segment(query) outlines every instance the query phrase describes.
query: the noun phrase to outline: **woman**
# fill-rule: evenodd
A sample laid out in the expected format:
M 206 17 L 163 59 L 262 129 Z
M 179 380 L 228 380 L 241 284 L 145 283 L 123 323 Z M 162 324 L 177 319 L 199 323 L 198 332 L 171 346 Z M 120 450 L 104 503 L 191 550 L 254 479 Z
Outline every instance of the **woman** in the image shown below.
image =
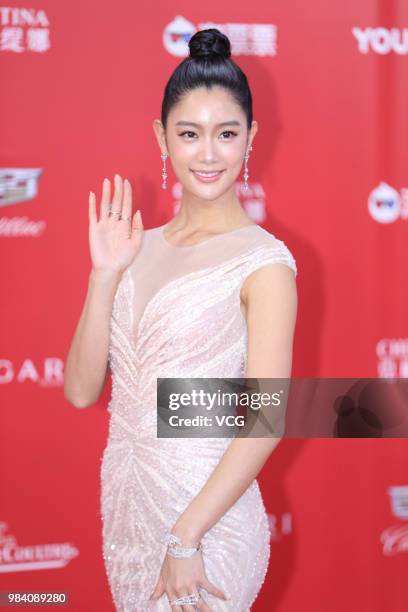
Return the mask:
M 132 215 L 131 184 L 116 174 L 112 203 L 109 180 L 103 182 L 99 220 L 96 213 L 96 197 L 90 193 L 89 210 L 92 268 L 87 298 L 68 356 L 65 373 L 65 395 L 77 407 L 91 406 L 99 397 L 109 364 L 113 375 L 109 435 L 101 466 L 103 537 L 103 551 L 107 575 L 117 611 L 249 611 L 265 578 L 270 554 L 268 521 L 256 476 L 280 439 L 276 438 L 157 438 L 157 378 L 236 377 L 290 377 L 297 304 L 295 260 L 283 242 L 247 218 L 233 189 L 244 159 L 246 184 L 248 176 L 247 161 L 258 126 L 252 119 L 252 98 L 245 75 L 231 59 L 229 39 L 215 28 L 197 32 L 189 42 L 190 54 L 175 70 L 165 89 L 161 119 L 153 123 L 163 162 L 163 187 L 166 187 L 166 160 L 168 155 L 183 191 L 179 212 L 169 223 L 144 231 L 140 211 Z

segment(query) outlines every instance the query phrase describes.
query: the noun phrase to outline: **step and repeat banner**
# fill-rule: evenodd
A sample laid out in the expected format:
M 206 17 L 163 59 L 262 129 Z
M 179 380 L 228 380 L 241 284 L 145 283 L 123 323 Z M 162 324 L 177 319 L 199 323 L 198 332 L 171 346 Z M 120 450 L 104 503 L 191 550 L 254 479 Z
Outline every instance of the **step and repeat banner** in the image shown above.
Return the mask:
M 408 5 L 401 0 L 258 2 L 240 5 L 207 1 L 203 7 L 185 1 L 142 4 L 127 0 L 114 2 L 36 0 L 26 5 L 13 1 L 0 5 L 0 235 L 2 270 L 0 378 L 1 407 L 0 462 L 0 591 L 68 592 L 70 610 L 114 610 L 102 558 L 99 469 L 107 437 L 110 376 L 98 404 L 81 411 L 63 399 L 64 362 L 85 300 L 91 263 L 88 244 L 88 191 L 101 195 L 102 179 L 118 173 L 132 182 L 135 210 L 140 207 L 146 229 L 166 223 L 178 210 L 182 188 L 168 164 L 168 190 L 162 191 L 162 161 L 151 123 L 160 116 L 163 91 L 170 74 L 188 52 L 188 39 L 198 30 L 216 26 L 230 38 L 233 58 L 247 74 L 254 98 L 254 118 L 260 124 L 249 163 L 249 190 L 244 192 L 242 176 L 236 186 L 241 203 L 251 219 L 285 242 L 296 259 L 299 302 L 292 371 L 294 377 L 408 378 L 408 117 Z M 277 446 L 259 477 L 271 529 L 271 557 L 268 573 L 253 610 L 285 612 L 406 611 L 408 604 L 408 447 L 406 439 L 382 439 L 373 431 L 373 439 L 285 439 Z

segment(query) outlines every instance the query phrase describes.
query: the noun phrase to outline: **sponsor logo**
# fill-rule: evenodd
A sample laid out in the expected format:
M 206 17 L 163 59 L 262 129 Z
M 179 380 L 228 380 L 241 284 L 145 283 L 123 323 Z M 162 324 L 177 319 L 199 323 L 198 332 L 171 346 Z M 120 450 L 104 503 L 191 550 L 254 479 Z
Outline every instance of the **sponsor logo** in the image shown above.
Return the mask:
M 392 526 L 384 530 L 381 535 L 381 542 L 383 546 L 383 552 L 385 556 L 394 556 L 399 553 L 408 552 L 408 524 Z M 388 493 L 390 497 L 390 502 L 392 514 L 396 517 L 404 521 L 408 521 L 408 486 L 393 486 L 388 488 Z
M 6 51 L 18 53 L 22 53 L 27 51 L 39 53 L 43 53 L 49 50 L 50 46 L 49 29 L 49 21 L 44 10 L 40 10 L 29 8 L 22 8 L 0 7 L 0 51 Z
M 293 530 L 292 521 L 292 514 L 289 512 L 284 512 L 278 517 L 276 514 L 268 513 L 268 517 L 269 527 L 271 535 L 271 541 L 275 542 L 283 540 L 286 536 L 291 535 Z
M 384 338 L 379 340 L 376 347 L 376 351 L 378 359 L 378 364 L 377 368 L 379 378 L 408 378 L 408 338 Z
M 383 55 L 393 52 L 397 54 L 404 55 L 408 54 L 408 28 L 398 29 L 400 28 L 390 28 L 378 27 L 374 28 L 368 27 L 367 28 L 353 27 L 352 34 L 356 39 L 358 47 L 358 51 L 363 54 L 368 54 L 370 50 L 371 52 Z
M 231 45 L 231 51 L 233 55 L 277 56 L 277 26 L 272 24 L 230 23 L 222 24 L 211 22 L 202 23 L 195 25 L 182 16 L 176 16 L 174 20 L 165 27 L 163 33 L 163 45 L 167 52 L 176 57 L 185 57 L 189 55 L 188 43 L 191 37 L 198 31 L 210 28 L 217 28 L 229 38 Z
M 384 182 L 382 182 L 371 191 L 368 197 L 368 210 L 372 218 L 379 223 L 386 224 L 392 223 L 400 219 L 408 219 L 408 188 L 402 188 L 400 192 Z
M 31 200 L 38 195 L 39 187 L 39 178 L 43 171 L 39 168 L 0 168 L 0 208 L 16 204 L 21 204 Z M 15 217 L 0 217 L 0 236 L 8 237 L 13 236 L 25 236 L 38 237 L 45 231 L 46 225 L 46 221 L 33 221 L 25 217 L 13 216 Z
M 8 525 L 4 522 L 0 522 L 0 573 L 10 573 L 26 571 L 40 570 L 59 569 L 65 567 L 74 558 L 79 555 L 79 550 L 72 544 L 68 542 L 60 543 L 41 543 L 25 545 L 19 545 L 14 535 L 6 533 Z
M 62 359 L 49 357 L 45 359 L 42 368 L 42 372 L 39 371 L 31 359 L 25 359 L 19 368 L 15 367 L 12 361 L 5 359 L 0 359 L 0 385 L 8 384 L 14 382 L 23 383 L 30 381 L 43 387 L 62 387 L 64 380 L 63 372 L 64 368 L 64 363 Z

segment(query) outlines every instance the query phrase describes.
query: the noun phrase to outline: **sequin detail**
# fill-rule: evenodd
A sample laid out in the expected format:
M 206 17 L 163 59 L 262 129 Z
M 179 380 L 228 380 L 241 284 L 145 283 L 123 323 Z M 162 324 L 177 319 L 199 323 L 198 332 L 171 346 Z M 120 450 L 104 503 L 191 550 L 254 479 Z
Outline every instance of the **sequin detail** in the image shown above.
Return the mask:
M 274 263 L 285 263 L 297 274 L 296 262 L 284 243 L 256 226 L 248 234 L 248 240 L 237 243 L 237 236 L 230 250 L 208 266 L 210 250 L 199 248 L 204 261 L 198 267 L 193 256 L 188 267 L 180 249 L 172 263 L 173 279 L 163 278 L 152 295 L 142 296 L 143 286 L 138 283 L 137 266 L 146 267 L 156 249 L 163 248 L 162 257 L 167 256 L 164 245 L 158 241 L 157 228 L 148 231 L 148 239 L 139 261 L 124 272 L 115 296 L 111 319 L 109 361 L 112 374 L 112 395 L 108 407 L 110 415 L 108 442 L 101 460 L 101 510 L 104 564 L 115 607 L 120 612 L 172 611 L 165 594 L 156 602 L 148 599 L 158 579 L 166 548 L 162 541 L 180 515 L 202 488 L 232 439 L 156 439 L 156 377 L 241 377 L 245 375 L 247 348 L 246 322 L 240 307 L 240 290 L 246 277 L 262 266 Z M 224 601 L 208 593 L 202 594 L 214 612 L 249 612 L 265 579 L 270 555 L 270 535 L 268 518 L 256 478 L 244 493 L 203 538 L 203 558 L 208 579 L 228 594 L 231 599 Z

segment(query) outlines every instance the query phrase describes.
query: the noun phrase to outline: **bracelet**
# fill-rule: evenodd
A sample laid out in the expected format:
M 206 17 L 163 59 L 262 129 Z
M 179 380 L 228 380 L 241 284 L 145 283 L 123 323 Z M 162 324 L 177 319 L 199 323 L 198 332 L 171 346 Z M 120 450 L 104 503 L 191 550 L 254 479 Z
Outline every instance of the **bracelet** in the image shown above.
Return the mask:
M 184 558 L 192 556 L 196 552 L 200 550 L 202 546 L 200 541 L 197 547 L 183 547 L 181 539 L 177 536 L 171 533 L 166 533 L 164 542 L 168 545 L 167 554 L 175 558 Z

